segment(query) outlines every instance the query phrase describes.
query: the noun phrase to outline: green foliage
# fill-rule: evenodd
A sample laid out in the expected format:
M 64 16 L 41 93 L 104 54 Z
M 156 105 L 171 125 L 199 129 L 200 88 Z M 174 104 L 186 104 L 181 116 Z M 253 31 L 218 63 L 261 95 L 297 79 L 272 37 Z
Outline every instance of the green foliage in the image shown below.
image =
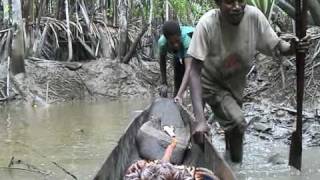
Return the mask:
M 188 1 L 186 0 L 169 0 L 169 1 L 179 18 L 183 19 L 187 18 L 188 14 L 187 8 L 188 6 Z
M 268 17 L 269 17 L 272 10 L 272 8 L 275 2 L 275 0 L 247 0 L 247 3 L 254 6 L 258 8 Z
M 170 5 L 170 9 L 174 9 L 173 10 L 178 17 L 182 24 L 190 24 L 195 23 L 192 21 L 195 21 L 199 19 L 203 14 L 214 7 L 215 7 L 214 2 L 214 0 L 169 0 Z M 150 2 L 151 0 L 136 0 L 135 3 L 134 8 L 132 11 L 133 16 L 137 17 L 138 16 L 143 16 L 146 20 L 149 16 L 151 6 Z M 161 18 L 165 16 L 165 0 L 152 0 L 153 5 L 153 18 Z
M 213 0 L 192 0 L 194 1 L 186 0 L 170 0 L 172 7 L 182 22 L 188 24 L 193 23 L 189 21 L 192 19 L 196 21 L 206 12 L 211 9 L 215 7 L 214 2 Z
M 216 4 L 210 3 L 204 2 L 206 3 L 201 4 L 198 2 L 191 2 L 191 10 L 193 14 L 195 20 L 201 19 L 199 18 L 205 13 L 211 9 L 212 9 L 217 6 L 214 5 Z

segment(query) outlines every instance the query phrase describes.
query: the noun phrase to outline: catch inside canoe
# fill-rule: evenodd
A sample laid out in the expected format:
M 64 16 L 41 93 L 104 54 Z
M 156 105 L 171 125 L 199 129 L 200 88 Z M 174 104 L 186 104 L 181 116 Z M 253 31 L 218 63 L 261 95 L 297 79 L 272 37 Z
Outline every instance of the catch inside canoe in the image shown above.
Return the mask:
M 136 136 L 141 126 L 150 119 L 153 104 L 159 101 L 166 102 L 173 101 L 165 98 L 158 98 L 154 103 L 143 111 L 135 116 L 120 139 L 116 147 L 112 151 L 98 172 L 94 179 L 95 180 L 122 180 L 126 170 L 133 162 L 140 159 L 136 141 Z M 191 137 L 191 144 L 190 149 L 187 150 L 184 156 L 183 164 L 187 166 L 203 167 L 211 170 L 222 180 L 237 180 L 233 172 L 229 166 L 219 154 L 211 142 L 210 138 L 206 136 L 203 145 L 199 145 L 193 142 L 193 140 Z M 193 122 L 194 124 L 194 117 L 190 114 L 186 108 L 179 106 L 178 110 L 179 109 L 181 117 L 184 122 L 189 123 L 189 128 Z M 161 114 L 170 114 L 169 109 L 163 108 L 167 111 Z

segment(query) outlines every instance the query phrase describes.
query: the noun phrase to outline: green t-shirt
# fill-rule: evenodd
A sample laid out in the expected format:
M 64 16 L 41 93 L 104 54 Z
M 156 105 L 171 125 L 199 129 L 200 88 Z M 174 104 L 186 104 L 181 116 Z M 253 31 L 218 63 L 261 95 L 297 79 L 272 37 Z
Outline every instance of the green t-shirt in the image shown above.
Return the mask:
M 192 34 L 194 30 L 194 27 L 190 26 L 180 26 L 181 32 L 181 46 L 180 50 L 174 55 L 178 58 L 185 58 L 187 51 L 188 48 L 190 43 Z M 167 53 L 171 53 L 168 47 L 167 40 L 164 35 L 161 35 L 161 36 L 158 41 L 158 44 L 159 54 L 162 55 Z

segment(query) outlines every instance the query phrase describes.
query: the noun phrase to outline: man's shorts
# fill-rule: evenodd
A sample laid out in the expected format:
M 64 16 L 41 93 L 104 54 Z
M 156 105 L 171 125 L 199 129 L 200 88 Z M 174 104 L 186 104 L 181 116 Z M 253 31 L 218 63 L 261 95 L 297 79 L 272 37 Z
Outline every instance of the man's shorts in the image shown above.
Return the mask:
M 221 126 L 223 127 L 225 131 L 229 131 L 236 127 L 240 128 L 241 131 L 244 131 L 246 127 L 246 123 L 243 112 L 241 108 L 241 103 L 236 101 L 236 100 L 232 95 L 232 94 L 227 91 L 222 91 L 218 93 L 212 93 L 206 92 L 204 89 L 204 102 L 210 105 L 211 108 L 214 114 L 220 125 Z

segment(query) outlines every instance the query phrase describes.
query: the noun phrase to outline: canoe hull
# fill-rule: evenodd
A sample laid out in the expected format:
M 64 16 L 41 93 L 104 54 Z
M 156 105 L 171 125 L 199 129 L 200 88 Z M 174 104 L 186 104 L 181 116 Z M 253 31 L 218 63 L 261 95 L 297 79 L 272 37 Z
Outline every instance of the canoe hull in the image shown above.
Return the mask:
M 124 134 L 120 139 L 117 146 L 113 150 L 101 168 L 98 172 L 94 180 L 119 180 L 123 179 L 124 174 L 129 165 L 140 158 L 139 157 L 137 146 L 135 138 L 137 133 L 140 128 L 149 118 L 151 106 L 136 116 L 130 124 L 126 130 Z M 204 167 L 213 170 L 218 177 L 222 180 L 236 180 L 235 176 L 231 169 L 228 165 L 219 154 L 214 147 L 208 137 L 206 137 L 203 146 L 196 145 L 191 139 L 191 149 L 186 152 L 183 164 L 191 166 Z M 179 107 L 182 119 L 192 124 L 194 121 L 193 117 L 190 114 L 184 107 Z

